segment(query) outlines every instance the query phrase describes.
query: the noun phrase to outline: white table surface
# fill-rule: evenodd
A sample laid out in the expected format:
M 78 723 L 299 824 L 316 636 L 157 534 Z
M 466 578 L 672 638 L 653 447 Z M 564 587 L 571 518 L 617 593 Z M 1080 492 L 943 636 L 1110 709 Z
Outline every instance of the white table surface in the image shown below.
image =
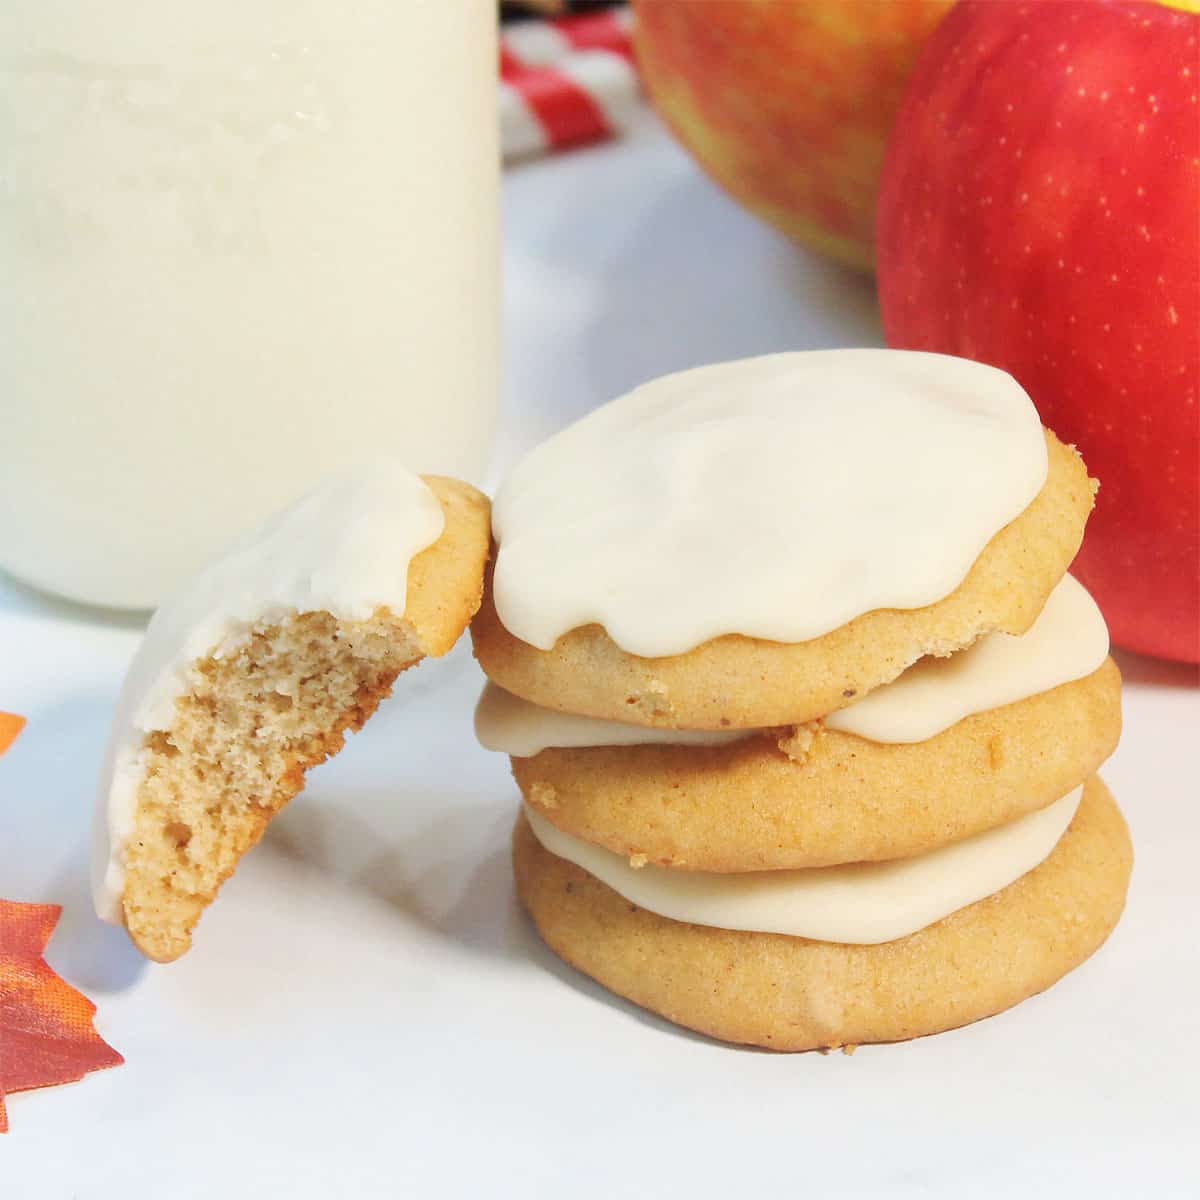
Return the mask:
M 1105 774 L 1130 819 L 1138 858 L 1127 915 L 1107 947 L 1059 985 L 1002 1016 L 934 1039 L 843 1054 L 782 1056 L 721 1046 L 642 1013 L 567 969 L 544 949 L 514 904 L 506 848 L 517 797 L 504 760 L 474 745 L 470 714 L 480 677 L 465 647 L 404 677 L 394 699 L 279 818 L 202 921 L 192 953 L 168 968 L 144 963 L 119 931 L 97 923 L 87 897 L 86 864 L 93 786 L 111 707 L 139 625 L 48 600 L 0 578 L 0 706 L 28 714 L 30 726 L 0 766 L 0 896 L 65 905 L 49 961 L 99 1004 L 98 1028 L 128 1062 L 73 1086 L 9 1097 L 12 1132 L 0 1141 L 0 1195 L 22 1200 L 248 1197 L 621 1196 L 1196 1196 L 1199 1176 L 1192 1152 L 1200 1071 L 1196 935 L 1200 697 L 1190 670 L 1124 655 L 1126 736 Z M 632 384 L 675 367 L 778 349 L 878 343 L 880 334 L 869 282 L 800 252 L 726 201 L 646 115 L 627 141 L 519 168 L 506 177 L 508 404 L 500 461 Z

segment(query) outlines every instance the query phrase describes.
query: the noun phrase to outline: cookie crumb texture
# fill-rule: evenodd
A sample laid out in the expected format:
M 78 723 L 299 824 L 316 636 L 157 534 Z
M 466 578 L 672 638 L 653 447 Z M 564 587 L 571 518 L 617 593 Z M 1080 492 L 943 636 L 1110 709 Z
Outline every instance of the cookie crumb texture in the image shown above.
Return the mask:
M 232 657 L 203 659 L 194 669 L 192 691 L 177 702 L 173 727 L 148 737 L 134 833 L 127 847 L 124 916 L 130 936 L 147 957 L 170 962 L 188 949 L 195 924 L 241 857 L 262 835 L 269 821 L 303 786 L 305 772 L 341 748 L 346 730 L 358 730 L 389 691 L 398 674 L 424 657 L 415 637 L 384 610 L 363 622 L 341 623 L 325 612 L 306 613 L 259 631 Z
M 672 1021 L 722 1040 L 788 1052 L 905 1040 L 951 1029 L 1000 1012 L 1043 990 L 1088 958 L 1108 937 L 1123 909 L 1133 856 L 1124 820 L 1101 780 L 1092 777 L 1073 822 L 1048 859 L 1008 887 L 906 937 L 878 945 L 846 945 L 779 935 L 725 930 L 668 920 L 632 904 L 582 869 L 544 850 L 522 814 L 514 831 L 513 854 L 518 894 L 544 940 L 560 957 L 616 993 Z

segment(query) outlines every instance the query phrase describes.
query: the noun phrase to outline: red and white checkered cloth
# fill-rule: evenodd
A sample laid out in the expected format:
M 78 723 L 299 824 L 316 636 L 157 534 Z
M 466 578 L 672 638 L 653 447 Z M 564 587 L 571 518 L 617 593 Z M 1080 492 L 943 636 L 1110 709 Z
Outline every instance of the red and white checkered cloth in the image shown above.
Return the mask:
M 631 37 L 632 14 L 625 6 L 598 12 L 504 25 L 501 36 L 499 99 L 503 156 L 508 161 L 604 139 L 622 131 L 630 123 L 639 100 Z

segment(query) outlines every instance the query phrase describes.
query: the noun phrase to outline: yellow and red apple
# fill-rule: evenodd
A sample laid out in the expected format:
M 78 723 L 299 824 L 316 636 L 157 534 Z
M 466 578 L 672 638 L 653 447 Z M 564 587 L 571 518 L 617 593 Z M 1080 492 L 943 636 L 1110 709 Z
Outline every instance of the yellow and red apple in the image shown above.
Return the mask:
M 880 298 L 889 345 L 963 355 L 1008 369 L 1030 392 L 1046 424 L 1077 446 L 1102 487 L 1075 571 L 1097 597 L 1118 643 L 1157 656 L 1200 662 L 1200 104 L 1200 14 L 1133 0 L 1044 0 L 1026 4 L 963 0 L 925 46 L 896 122 L 884 173 L 878 228 Z
M 872 266 L 876 199 L 887 134 L 919 49 L 954 0 L 635 0 L 635 38 L 642 77 L 657 110 L 712 178 L 746 207 L 799 241 L 865 270 Z

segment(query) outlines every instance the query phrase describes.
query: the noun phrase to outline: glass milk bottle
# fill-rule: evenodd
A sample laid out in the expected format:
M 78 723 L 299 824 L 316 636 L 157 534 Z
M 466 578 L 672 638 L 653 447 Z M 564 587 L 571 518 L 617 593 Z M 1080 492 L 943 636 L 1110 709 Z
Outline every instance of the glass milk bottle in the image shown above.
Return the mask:
M 91 604 L 150 607 L 231 537 L 335 468 L 381 453 L 394 454 L 416 471 L 478 476 L 493 434 L 498 382 L 498 178 L 495 1 L 488 0 L 1 0 L 0 31 L 0 567 L 29 583 Z

